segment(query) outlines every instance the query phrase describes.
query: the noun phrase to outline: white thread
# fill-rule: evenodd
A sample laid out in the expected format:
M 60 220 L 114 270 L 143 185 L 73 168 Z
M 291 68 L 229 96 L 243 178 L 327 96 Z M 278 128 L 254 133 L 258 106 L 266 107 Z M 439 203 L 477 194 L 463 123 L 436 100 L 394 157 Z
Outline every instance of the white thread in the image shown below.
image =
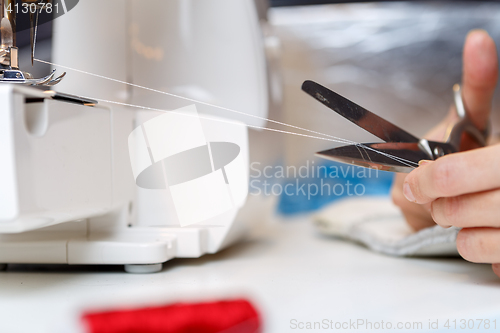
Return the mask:
M 324 136 L 333 138 L 337 140 L 342 143 L 356 144 L 356 142 L 333 136 L 311 130 L 288 124 L 262 117 L 250 114 L 220 106 L 205 102 L 200 101 L 185 97 L 162 91 L 142 86 L 117 79 L 111 78 L 77 69 L 52 63 L 50 62 L 38 59 L 35 59 L 35 61 L 55 66 L 74 71 L 108 80 L 123 84 L 158 93 L 181 99 L 200 104 L 221 109 L 227 111 L 240 114 L 262 120 L 265 120 L 276 124 L 293 128 Z
M 344 143 L 338 140 L 333 139 L 314 136 L 298 133 L 280 130 L 271 128 L 263 127 L 252 125 L 248 125 L 227 120 L 219 119 L 214 119 L 209 117 L 197 116 L 192 115 L 178 112 L 136 105 L 127 103 L 119 102 L 96 98 L 82 96 L 82 97 L 95 100 L 101 102 L 119 105 L 136 108 L 147 110 L 160 112 L 167 113 L 167 112 L 186 116 L 197 117 L 202 119 L 215 120 L 221 122 L 244 126 L 252 128 L 287 134 L 295 135 L 309 138 L 318 139 L 326 141 Z M 370 150 L 383 155 L 399 162 L 406 165 L 406 166 L 413 167 L 413 166 L 402 161 L 404 161 L 415 164 L 414 162 L 397 157 L 377 150 L 359 143 L 353 143 L 358 147 Z M 360 154 L 362 156 L 361 151 Z
M 61 0 L 61 4 L 63 9 L 64 14 L 68 13 L 67 12 L 67 8 L 66 5 L 65 0 Z
M 251 125 L 247 125 L 247 127 L 272 131 L 286 134 L 290 134 L 305 137 L 318 139 L 335 142 L 352 144 L 362 148 L 370 150 L 404 164 L 407 166 L 416 168 L 410 164 L 418 165 L 414 162 L 389 154 L 383 152 L 353 141 L 318 132 L 293 125 L 284 123 L 270 119 L 250 114 L 220 106 L 205 102 L 200 101 L 185 97 L 147 87 L 142 86 L 124 81 L 77 69 L 34 58 L 35 61 L 46 64 L 59 67 L 104 79 L 127 85 L 177 98 L 204 105 L 221 109 L 227 111 L 271 122 L 279 125 L 293 128 L 331 138 L 329 139 L 281 130 Z M 163 110 L 145 107 L 129 104 L 94 98 L 89 98 L 96 100 L 109 103 L 162 112 L 173 112 L 171 111 Z
M 165 110 L 135 105 L 126 103 L 111 101 L 97 98 L 85 97 L 84 98 L 96 100 L 96 101 L 108 103 L 137 108 L 154 111 L 166 113 L 172 113 L 187 116 L 200 118 L 202 119 L 213 120 L 225 123 L 242 126 L 265 130 L 287 134 L 297 135 L 304 137 L 317 139 L 334 142 L 339 142 L 339 141 L 332 139 L 314 136 L 275 129 L 263 127 L 252 125 L 248 125 L 241 123 L 228 120 L 220 119 L 214 119 L 209 117 L 197 116 L 174 111 Z

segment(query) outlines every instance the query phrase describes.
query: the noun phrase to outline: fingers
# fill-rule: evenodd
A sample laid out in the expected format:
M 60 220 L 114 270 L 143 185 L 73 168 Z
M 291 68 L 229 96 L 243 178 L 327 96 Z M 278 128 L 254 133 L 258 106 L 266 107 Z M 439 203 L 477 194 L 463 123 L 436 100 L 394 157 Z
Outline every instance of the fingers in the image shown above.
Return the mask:
M 454 197 L 444 198 L 439 198 L 432 202 L 431 211 L 434 221 L 438 224 L 444 227 L 454 226 L 462 228 L 479 227 L 500 227 L 500 189 L 488 191 Z
M 435 161 L 430 161 L 420 166 L 407 175 L 403 187 L 403 193 L 408 200 L 419 204 L 425 204 L 442 197 L 452 197 L 464 194 L 484 191 L 494 189 L 500 187 L 500 172 L 498 172 L 498 165 L 500 165 L 500 145 L 495 145 L 463 152 L 447 155 Z
M 500 148 L 496 147 L 490 150 L 477 152 L 474 151 L 446 156 L 425 166 L 421 166 L 408 175 L 403 184 L 402 177 L 397 177 L 393 186 L 392 195 L 394 203 L 401 208 L 410 226 L 417 230 L 433 225 L 433 220 L 429 213 L 431 202 L 437 198 L 458 196 L 469 193 L 486 191 L 500 186 L 500 175 L 494 173 L 495 166 L 500 164 Z M 464 44 L 463 61 L 462 96 L 470 117 L 477 127 L 483 129 L 487 123 L 491 106 L 491 102 L 498 77 L 498 63 L 496 47 L 494 42 L 486 32 L 481 30 L 474 30 L 469 33 Z M 462 198 L 455 201 L 438 200 L 433 209 L 434 219 L 443 225 L 453 225 L 449 221 L 460 224 L 479 220 L 474 218 L 458 217 L 452 210 L 464 210 L 472 214 L 478 203 L 472 199 Z M 425 137 L 435 141 L 442 141 L 449 124 L 457 121 L 457 114 L 453 108 L 447 118 L 430 133 Z M 483 211 L 483 222 L 492 220 L 490 211 Z M 477 147 L 462 145 L 466 149 Z
M 402 209 L 403 214 L 407 223 L 414 231 L 418 231 L 436 225 L 428 211 L 423 209 L 417 205 L 414 204 L 406 209 Z
M 493 263 L 492 268 L 495 274 L 499 277 L 500 277 L 500 264 L 496 263 L 498 264 L 494 264 Z
M 415 203 L 409 201 L 404 197 L 402 189 L 405 175 L 401 174 L 397 174 L 394 181 L 391 192 L 391 195 L 393 203 L 400 208 L 402 212 L 405 217 L 407 223 L 416 231 L 435 225 L 435 223 L 432 218 L 430 214 L 430 204 L 426 205 L 419 205 Z
M 462 83 L 464 103 L 473 121 L 477 127 L 482 129 L 486 126 L 490 111 L 492 98 L 498 78 L 498 60 L 496 47 L 493 40 L 485 30 L 473 30 L 467 35 L 463 52 L 463 74 Z
M 492 228 L 467 228 L 460 231 L 457 236 L 457 247 L 458 251 L 463 258 L 469 261 L 477 263 L 500 263 L 500 229 Z

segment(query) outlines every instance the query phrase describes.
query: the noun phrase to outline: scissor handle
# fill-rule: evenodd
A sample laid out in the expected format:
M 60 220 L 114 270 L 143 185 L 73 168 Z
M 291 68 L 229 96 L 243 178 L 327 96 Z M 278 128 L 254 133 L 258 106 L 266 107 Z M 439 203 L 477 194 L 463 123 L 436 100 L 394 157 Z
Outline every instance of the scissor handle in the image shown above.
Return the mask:
M 484 131 L 482 131 L 475 126 L 468 115 L 467 111 L 463 102 L 461 91 L 461 88 L 459 84 L 455 84 L 453 87 L 454 95 L 454 99 L 456 111 L 460 119 L 457 123 L 453 124 L 448 130 L 448 133 L 446 138 L 446 142 L 455 147 L 457 151 L 459 151 L 461 143 L 463 132 L 467 133 L 482 147 L 486 145 L 486 141 L 489 135 L 489 129 L 490 127 L 489 122 Z

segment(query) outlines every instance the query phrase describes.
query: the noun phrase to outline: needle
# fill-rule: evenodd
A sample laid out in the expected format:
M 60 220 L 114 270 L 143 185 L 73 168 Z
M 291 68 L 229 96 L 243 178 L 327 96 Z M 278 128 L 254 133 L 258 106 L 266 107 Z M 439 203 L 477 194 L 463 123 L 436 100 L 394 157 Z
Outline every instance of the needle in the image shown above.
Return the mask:
M 34 58 L 36 42 L 37 32 L 38 20 L 38 16 L 39 12 L 37 9 L 36 14 L 36 20 L 35 22 L 34 15 L 30 10 L 30 34 L 31 54 L 31 59 L 32 67 L 34 64 Z

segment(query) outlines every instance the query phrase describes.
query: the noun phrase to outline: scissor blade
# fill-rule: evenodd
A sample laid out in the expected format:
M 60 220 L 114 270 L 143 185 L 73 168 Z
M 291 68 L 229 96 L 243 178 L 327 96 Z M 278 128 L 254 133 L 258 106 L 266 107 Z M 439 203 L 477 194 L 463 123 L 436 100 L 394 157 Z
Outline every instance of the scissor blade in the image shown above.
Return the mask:
M 420 160 L 428 159 L 428 157 L 419 147 L 418 143 L 394 143 L 371 143 L 360 145 L 349 145 L 323 151 L 316 153 L 317 156 L 331 160 L 355 165 L 370 168 L 386 171 L 408 173 L 418 166 Z
M 320 102 L 345 118 L 381 139 L 387 142 L 408 142 L 417 143 L 419 139 L 395 125 L 334 92 L 313 81 L 305 81 L 302 86 L 302 90 L 310 95 Z

